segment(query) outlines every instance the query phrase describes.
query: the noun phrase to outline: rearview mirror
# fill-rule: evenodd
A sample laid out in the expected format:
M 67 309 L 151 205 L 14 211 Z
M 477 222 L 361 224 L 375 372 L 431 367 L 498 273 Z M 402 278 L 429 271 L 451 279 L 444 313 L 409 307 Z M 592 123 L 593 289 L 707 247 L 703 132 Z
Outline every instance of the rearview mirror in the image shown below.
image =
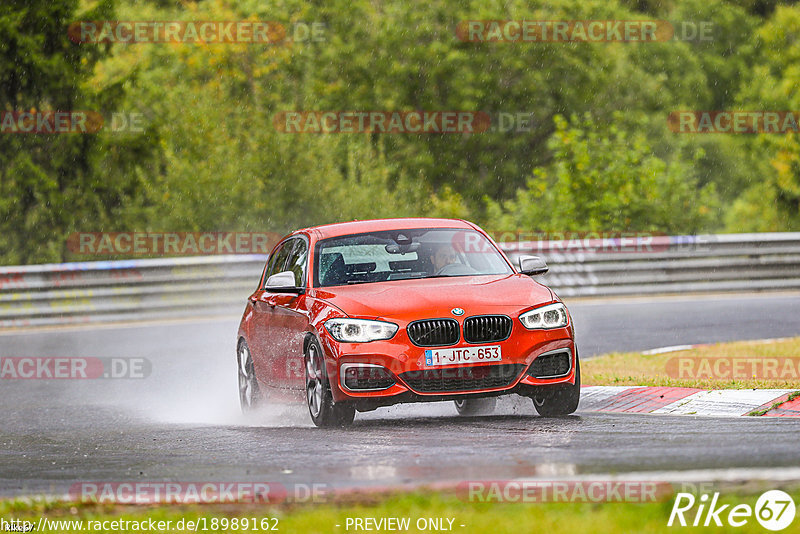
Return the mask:
M 412 252 L 416 252 L 420 247 L 420 242 L 415 243 L 399 244 L 389 244 L 384 247 L 387 253 L 392 254 L 404 254 Z
M 271 275 L 267 280 L 265 286 L 266 291 L 274 293 L 296 293 L 301 294 L 304 292 L 304 288 L 298 287 L 295 284 L 295 274 L 291 271 L 285 271 Z
M 524 256 L 519 258 L 520 273 L 531 276 L 545 274 L 549 269 L 544 259 L 537 256 Z

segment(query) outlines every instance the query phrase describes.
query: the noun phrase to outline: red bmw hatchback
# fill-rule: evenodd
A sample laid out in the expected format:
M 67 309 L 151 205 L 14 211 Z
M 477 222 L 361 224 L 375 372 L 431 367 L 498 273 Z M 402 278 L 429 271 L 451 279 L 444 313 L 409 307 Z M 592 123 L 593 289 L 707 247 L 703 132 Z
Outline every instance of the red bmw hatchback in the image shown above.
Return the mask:
M 544 262 L 536 257 L 521 258 L 518 272 L 485 232 L 473 224 L 462 220 L 432 219 L 391 219 L 334 224 L 299 230 L 285 237 L 272 251 L 255 292 L 250 295 L 238 331 L 237 352 L 240 401 L 244 412 L 270 400 L 304 399 L 316 426 L 348 425 L 356 412 L 404 402 L 453 400 L 460 415 L 491 413 L 498 395 L 517 393 L 531 398 L 538 413 L 544 416 L 568 415 L 577 409 L 580 392 L 580 370 L 571 318 L 565 306 L 551 290 L 529 277 L 548 271 Z

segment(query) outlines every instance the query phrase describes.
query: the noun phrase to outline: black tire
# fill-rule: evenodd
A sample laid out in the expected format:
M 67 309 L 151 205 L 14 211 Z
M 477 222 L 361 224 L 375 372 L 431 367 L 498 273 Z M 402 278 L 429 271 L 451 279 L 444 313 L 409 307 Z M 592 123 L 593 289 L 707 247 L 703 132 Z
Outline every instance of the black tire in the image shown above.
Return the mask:
M 490 414 L 494 413 L 497 401 L 496 397 L 489 397 L 487 398 L 471 398 L 454 400 L 454 404 L 459 415 L 464 416 L 491 415 Z
M 306 381 L 306 398 L 310 416 L 316 427 L 343 427 L 352 424 L 355 414 L 355 408 L 353 404 L 344 402 L 334 403 L 333 401 L 323 353 L 317 341 L 313 338 L 308 344 L 304 357 Z
M 263 400 L 255 373 L 252 357 L 246 342 L 243 338 L 238 345 L 237 354 L 237 359 L 240 405 L 242 412 L 246 414 L 253 411 L 263 404 Z
M 552 386 L 543 386 L 531 397 L 536 410 L 542 417 L 555 417 L 568 415 L 574 413 L 577 409 L 580 398 L 580 365 L 576 354 L 576 363 L 575 384 L 571 384 Z

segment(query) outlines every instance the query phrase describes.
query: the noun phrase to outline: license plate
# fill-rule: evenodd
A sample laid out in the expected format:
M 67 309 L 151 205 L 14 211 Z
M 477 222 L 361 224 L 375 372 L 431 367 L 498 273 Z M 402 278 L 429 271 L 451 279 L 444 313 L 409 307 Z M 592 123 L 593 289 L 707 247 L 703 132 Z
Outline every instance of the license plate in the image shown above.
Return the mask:
M 480 347 L 469 347 L 425 350 L 425 365 L 434 367 L 457 364 L 475 363 L 501 361 L 501 346 L 482 346 Z

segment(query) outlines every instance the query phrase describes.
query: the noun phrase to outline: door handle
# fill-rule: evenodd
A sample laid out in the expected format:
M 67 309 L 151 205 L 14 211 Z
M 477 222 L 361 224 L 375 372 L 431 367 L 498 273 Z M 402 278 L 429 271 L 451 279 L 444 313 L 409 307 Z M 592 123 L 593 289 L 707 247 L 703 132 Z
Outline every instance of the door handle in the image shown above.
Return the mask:
M 265 305 L 269 305 L 269 306 L 274 308 L 276 304 L 275 299 L 275 297 L 271 295 L 267 296 L 268 295 L 262 295 L 261 298 L 257 299 L 256 302 Z
M 254 308 L 258 309 L 264 305 L 269 305 L 274 307 L 274 303 L 271 296 L 263 295 L 251 295 L 248 300 L 252 304 Z

